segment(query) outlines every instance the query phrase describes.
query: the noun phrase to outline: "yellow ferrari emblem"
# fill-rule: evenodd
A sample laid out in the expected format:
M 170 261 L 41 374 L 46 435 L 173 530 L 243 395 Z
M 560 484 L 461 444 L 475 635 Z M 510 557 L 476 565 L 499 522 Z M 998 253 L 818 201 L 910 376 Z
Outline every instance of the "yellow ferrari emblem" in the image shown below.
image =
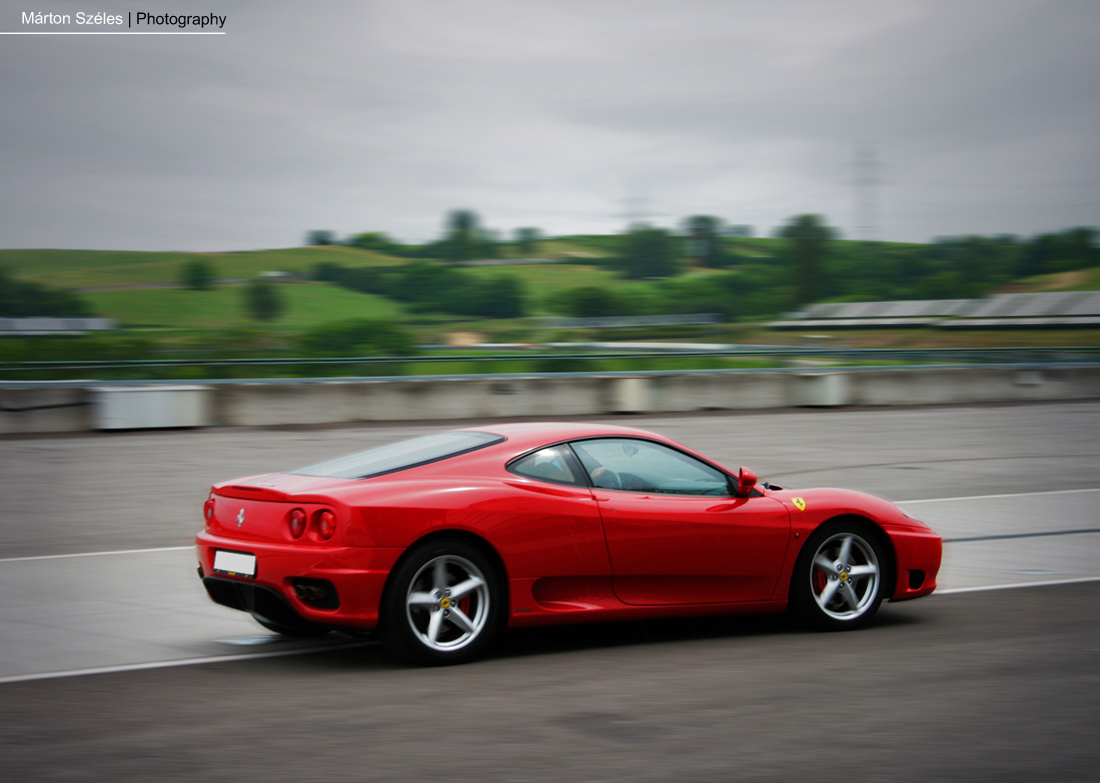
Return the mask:
M 441 608 L 446 609 L 450 608 L 452 603 L 450 598 L 444 597 L 440 602 Z
M 792 503 L 801 511 L 804 511 L 806 507 L 806 503 L 803 498 L 797 497 L 792 499 Z

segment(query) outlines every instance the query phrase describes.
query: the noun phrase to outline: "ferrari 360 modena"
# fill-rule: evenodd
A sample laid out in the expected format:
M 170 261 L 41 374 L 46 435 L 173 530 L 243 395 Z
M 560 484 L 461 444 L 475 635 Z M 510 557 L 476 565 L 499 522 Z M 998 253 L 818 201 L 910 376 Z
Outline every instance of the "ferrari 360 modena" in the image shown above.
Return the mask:
M 281 634 L 306 636 L 334 631 L 374 633 L 395 655 L 422 664 L 460 663 L 483 654 L 498 629 L 549 624 L 699 615 L 792 611 L 803 623 L 829 631 L 866 626 L 883 602 L 923 597 L 934 591 L 943 548 L 939 535 L 889 502 L 870 495 L 839 489 L 786 489 L 760 482 L 750 469 L 730 470 L 661 435 L 630 428 L 592 424 L 525 423 L 490 425 L 426 435 L 285 472 L 252 476 L 214 484 L 204 505 L 205 529 L 197 535 L 200 578 L 214 602 L 250 613 L 263 627 Z

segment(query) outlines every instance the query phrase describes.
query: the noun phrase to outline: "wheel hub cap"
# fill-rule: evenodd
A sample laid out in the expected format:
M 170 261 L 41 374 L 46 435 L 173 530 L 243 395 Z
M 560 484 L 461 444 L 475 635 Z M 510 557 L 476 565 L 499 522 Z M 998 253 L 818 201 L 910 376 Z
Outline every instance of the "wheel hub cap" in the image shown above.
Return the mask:
M 879 588 L 880 567 L 877 556 L 873 548 L 866 540 L 852 533 L 839 533 L 824 541 L 818 549 L 811 563 L 811 587 L 814 599 L 822 611 L 828 616 L 838 620 L 851 620 L 859 617 L 873 605 Z
M 432 559 L 423 565 L 411 580 L 406 597 L 406 619 L 413 634 L 427 648 L 440 652 L 452 652 L 467 646 L 479 637 L 489 622 L 491 595 L 486 577 L 474 563 L 460 555 L 446 554 Z

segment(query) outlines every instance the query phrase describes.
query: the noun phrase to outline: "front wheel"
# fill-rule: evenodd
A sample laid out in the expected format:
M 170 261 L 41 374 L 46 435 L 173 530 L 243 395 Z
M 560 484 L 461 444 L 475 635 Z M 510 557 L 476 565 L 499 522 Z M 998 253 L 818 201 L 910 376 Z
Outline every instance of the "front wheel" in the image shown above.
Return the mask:
M 424 544 L 413 551 L 395 571 L 385 599 L 381 630 L 384 644 L 396 654 L 421 664 L 440 665 L 466 662 L 480 655 L 485 649 L 498 625 L 503 607 L 503 594 L 495 567 L 481 551 L 461 541 L 439 540 Z
M 822 526 L 809 539 L 798 559 L 792 581 L 791 605 L 804 621 L 813 626 L 830 630 L 851 629 L 866 625 L 878 610 L 885 593 L 885 556 L 878 539 L 861 525 L 848 522 L 834 522 Z

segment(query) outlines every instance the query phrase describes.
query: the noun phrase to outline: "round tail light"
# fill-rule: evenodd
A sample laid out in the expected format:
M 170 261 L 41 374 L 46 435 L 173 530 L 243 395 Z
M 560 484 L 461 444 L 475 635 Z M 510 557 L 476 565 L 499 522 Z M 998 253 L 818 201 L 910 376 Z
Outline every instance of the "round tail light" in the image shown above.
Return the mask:
M 318 530 L 321 537 L 326 540 L 331 539 L 336 530 L 336 518 L 333 512 L 326 510 L 322 510 L 318 516 Z
M 307 516 L 304 510 L 300 508 L 295 508 L 289 513 L 288 520 L 289 527 L 292 537 L 296 539 L 301 537 L 305 531 L 307 523 Z

